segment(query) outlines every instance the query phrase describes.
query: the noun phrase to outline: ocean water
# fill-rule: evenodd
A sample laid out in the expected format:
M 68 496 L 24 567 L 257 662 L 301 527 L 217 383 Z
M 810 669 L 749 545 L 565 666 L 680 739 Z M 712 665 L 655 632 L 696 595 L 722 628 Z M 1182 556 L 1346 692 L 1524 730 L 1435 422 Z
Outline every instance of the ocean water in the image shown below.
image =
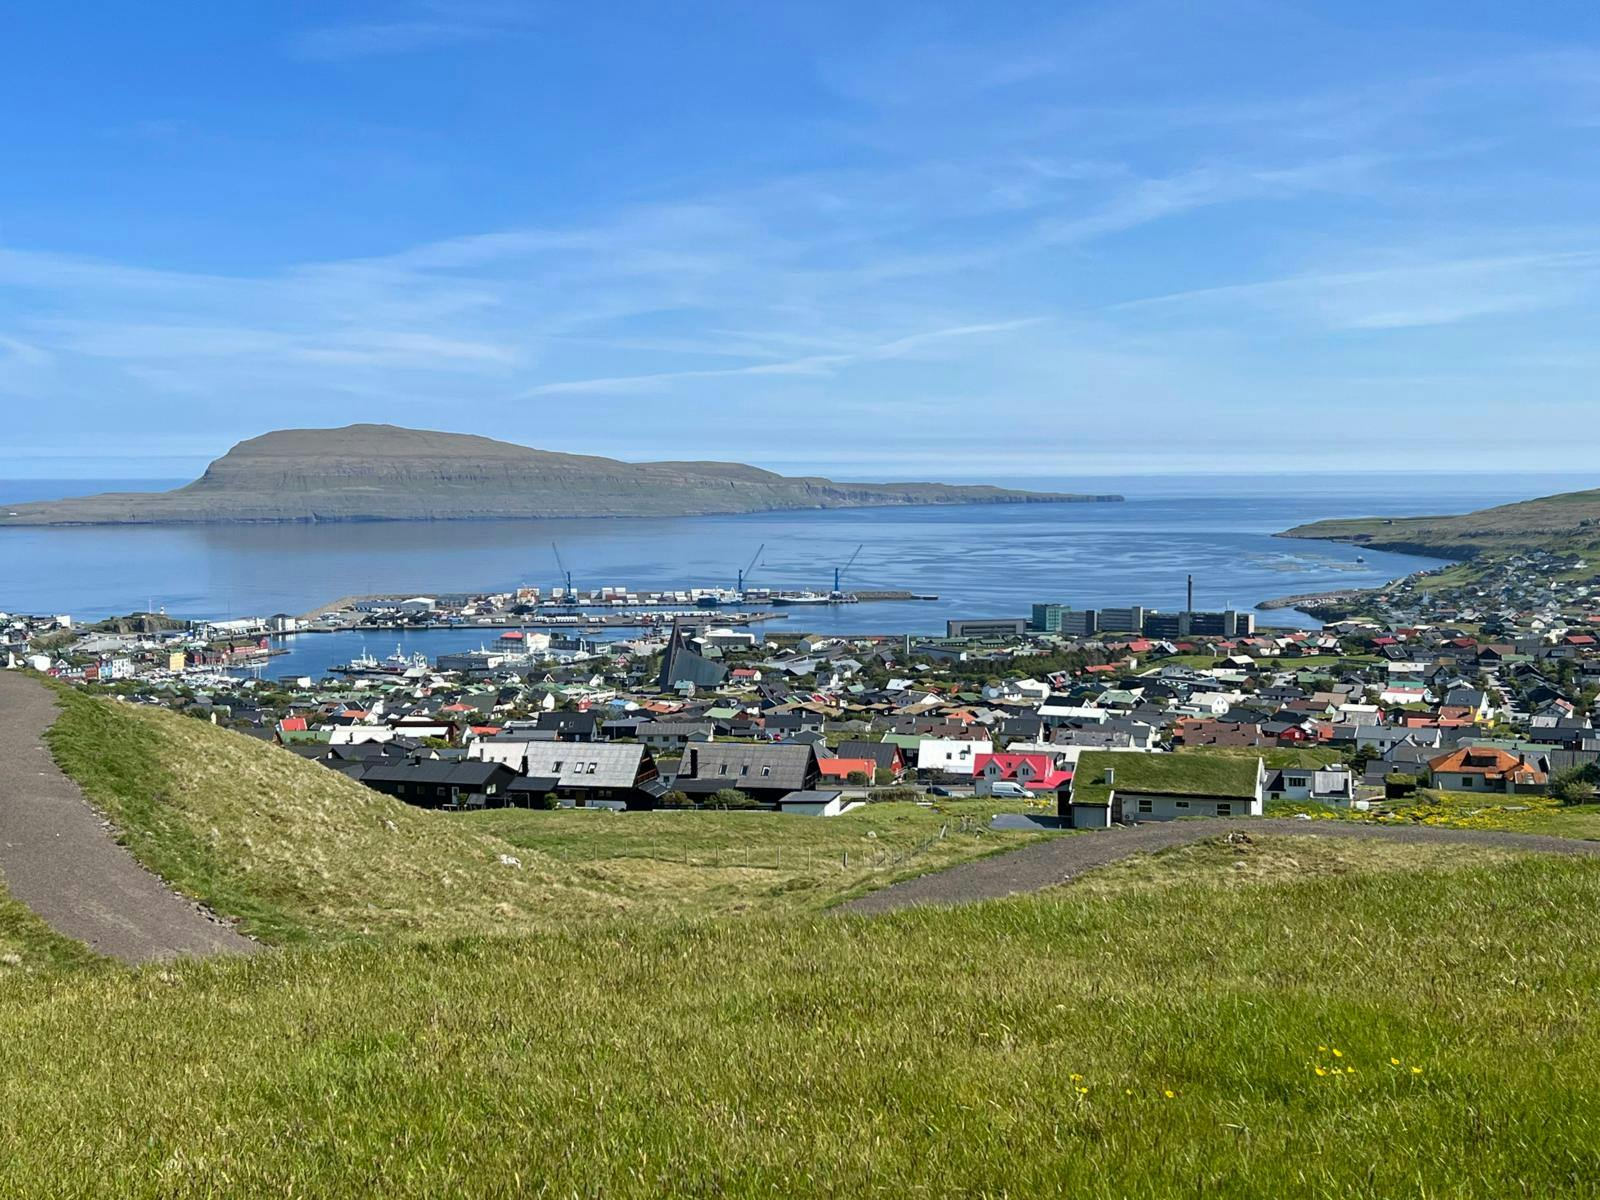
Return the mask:
M 1183 606 L 1186 575 L 1193 574 L 1197 609 L 1244 608 L 1281 595 L 1377 584 L 1433 564 L 1427 559 L 1367 551 L 1362 564 L 1351 547 L 1273 537 L 1290 526 L 1326 517 L 1457 512 L 1592 485 L 1589 477 L 1527 474 L 1491 477 L 1395 473 L 1345 475 L 1155 476 L 1017 480 L 1016 487 L 1123 493 L 1125 503 L 836 510 L 715 517 L 535 521 L 30 529 L 0 529 L 0 611 L 69 612 L 82 620 L 153 607 L 181 616 L 220 618 L 303 612 L 336 597 L 359 593 L 466 591 L 559 583 L 554 543 L 578 587 L 621 586 L 638 589 L 734 584 L 737 571 L 754 560 L 749 582 L 761 586 L 828 589 L 834 568 L 860 550 L 845 587 L 937 593 L 939 600 L 794 609 L 769 631 L 936 633 L 953 617 L 1021 616 L 1038 600 L 1088 607 L 1134 604 L 1171 611 Z M 0 503 L 173 485 L 172 481 L 0 480 Z M 274 662 L 274 675 L 347 659 L 353 649 L 329 634 L 295 639 L 296 659 Z M 408 637 L 406 649 L 434 653 L 496 635 L 454 631 Z M 1291 610 L 1276 610 L 1263 617 L 1280 626 L 1314 624 Z M 394 650 L 389 635 L 368 640 L 379 657 Z

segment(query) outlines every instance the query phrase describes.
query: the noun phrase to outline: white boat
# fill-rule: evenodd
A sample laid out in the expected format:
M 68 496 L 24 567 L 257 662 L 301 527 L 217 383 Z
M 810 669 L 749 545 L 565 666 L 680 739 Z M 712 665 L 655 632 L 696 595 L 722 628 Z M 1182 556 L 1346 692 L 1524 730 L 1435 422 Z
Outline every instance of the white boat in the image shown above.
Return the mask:
M 828 595 L 810 592 L 790 595 L 776 595 L 771 598 L 771 603 L 777 606 L 818 605 L 825 605 L 833 602 Z

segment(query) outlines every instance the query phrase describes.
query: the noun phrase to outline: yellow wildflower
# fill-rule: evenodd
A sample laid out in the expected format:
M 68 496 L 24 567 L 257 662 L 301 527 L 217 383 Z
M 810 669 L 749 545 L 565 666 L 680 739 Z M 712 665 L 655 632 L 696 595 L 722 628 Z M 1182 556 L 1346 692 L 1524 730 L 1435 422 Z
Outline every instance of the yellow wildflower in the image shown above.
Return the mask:
M 1401 1065 L 1401 1060 L 1396 1057 L 1391 1057 L 1390 1060 L 1391 1065 L 1397 1066 Z
M 1164 1090 L 1164 1095 L 1168 1100 L 1175 1098 L 1176 1093 L 1170 1089 Z
M 1337 1048 L 1333 1048 L 1332 1051 L 1333 1056 L 1337 1058 L 1343 1058 L 1343 1052 Z
M 1316 1075 L 1320 1077 L 1326 1076 L 1327 1072 L 1323 1067 L 1317 1065 L 1314 1069 Z
M 1412 1075 L 1419 1075 L 1423 1073 L 1423 1068 L 1417 1066 L 1413 1066 L 1409 1069 Z

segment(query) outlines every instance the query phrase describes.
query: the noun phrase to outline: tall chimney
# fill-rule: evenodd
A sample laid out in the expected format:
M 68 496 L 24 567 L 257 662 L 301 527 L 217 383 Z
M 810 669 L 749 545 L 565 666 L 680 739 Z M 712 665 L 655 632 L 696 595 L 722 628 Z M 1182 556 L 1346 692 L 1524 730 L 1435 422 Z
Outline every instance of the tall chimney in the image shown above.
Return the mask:
M 1187 589 L 1186 612 L 1193 613 L 1193 577 L 1190 573 L 1187 577 Z

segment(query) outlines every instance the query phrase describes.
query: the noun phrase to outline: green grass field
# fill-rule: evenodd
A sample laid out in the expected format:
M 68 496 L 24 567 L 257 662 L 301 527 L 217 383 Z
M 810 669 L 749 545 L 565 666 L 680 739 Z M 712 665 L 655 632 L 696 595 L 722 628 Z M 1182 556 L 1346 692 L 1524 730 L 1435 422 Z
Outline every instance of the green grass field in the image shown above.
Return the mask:
M 1352 843 L 1305 837 L 1203 843 L 1123 862 L 1046 893 L 958 909 L 914 910 L 877 918 L 828 915 L 820 907 L 903 869 L 852 878 L 831 868 L 846 847 L 892 860 L 948 823 L 943 853 L 966 858 L 1003 844 L 959 827 L 993 804 L 972 801 L 941 814 L 899 805 L 837 819 L 765 818 L 744 814 L 420 813 L 362 790 L 310 763 L 181 717 L 71 696 L 52 742 L 63 760 L 120 819 L 134 848 L 216 902 L 238 903 L 286 948 L 251 958 L 126 969 L 92 958 L 0 898 L 0 1197 L 704 1196 L 1467 1197 L 1594 1195 L 1600 1190 L 1600 1105 L 1594 1104 L 1600 948 L 1587 915 L 1600 906 L 1600 863 L 1455 847 Z
M 1600 1120 L 1592 1073 L 1600 1038 L 1588 1001 L 1600 984 L 1600 947 L 1579 915 L 1600 905 L 1600 867 L 1466 852 L 1380 853 L 1287 840 L 1133 861 L 1052 895 L 882 918 L 622 921 L 542 936 L 352 943 L 233 962 L 24 980 L 0 990 L 0 1195 L 21 1196 L 665 1195 L 1502 1196 L 1591 1195 L 1600 1177 Z
M 1551 797 L 1530 794 L 1502 795 L 1422 789 L 1411 799 L 1373 802 L 1373 809 L 1363 812 L 1290 801 L 1274 801 L 1267 804 L 1267 816 L 1284 816 L 1303 812 L 1319 819 L 1334 819 L 1376 824 L 1418 824 L 1452 828 L 1498 830 L 1600 840 L 1600 804 L 1564 806 Z

